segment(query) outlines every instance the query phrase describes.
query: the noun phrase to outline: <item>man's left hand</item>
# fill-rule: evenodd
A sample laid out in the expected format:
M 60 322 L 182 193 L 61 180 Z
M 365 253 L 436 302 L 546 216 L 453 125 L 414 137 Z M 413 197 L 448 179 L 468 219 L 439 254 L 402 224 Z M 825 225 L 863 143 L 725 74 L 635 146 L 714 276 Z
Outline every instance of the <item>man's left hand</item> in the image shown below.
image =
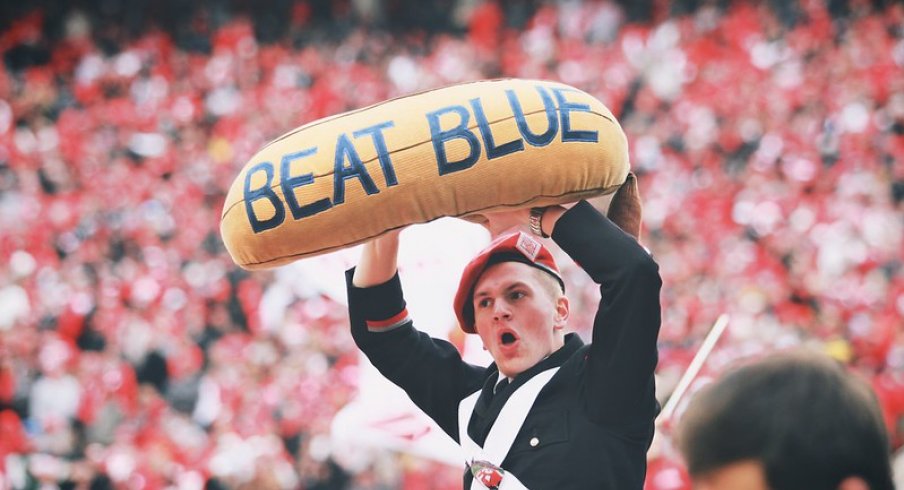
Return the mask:
M 529 208 L 518 209 L 492 212 L 483 214 L 487 221 L 480 223 L 490 232 L 492 239 L 505 232 L 521 230 L 529 233 L 529 220 L 530 212 Z

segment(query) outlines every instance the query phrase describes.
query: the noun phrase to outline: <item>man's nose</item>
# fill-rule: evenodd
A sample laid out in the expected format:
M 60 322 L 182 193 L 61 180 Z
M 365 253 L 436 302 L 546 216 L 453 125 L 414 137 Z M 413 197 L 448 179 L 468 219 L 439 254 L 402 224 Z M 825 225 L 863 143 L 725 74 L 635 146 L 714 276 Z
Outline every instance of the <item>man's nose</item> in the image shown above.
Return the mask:
M 509 308 L 505 301 L 496 301 L 494 305 L 494 319 L 497 320 L 508 319 L 512 316 Z

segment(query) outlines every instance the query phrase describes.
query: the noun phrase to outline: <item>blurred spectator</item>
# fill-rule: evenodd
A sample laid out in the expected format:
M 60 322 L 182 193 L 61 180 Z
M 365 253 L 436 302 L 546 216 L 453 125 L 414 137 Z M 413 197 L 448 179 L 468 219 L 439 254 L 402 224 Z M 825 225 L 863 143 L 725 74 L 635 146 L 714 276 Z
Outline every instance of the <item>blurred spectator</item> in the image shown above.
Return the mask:
M 810 488 L 830 490 L 890 490 L 894 489 L 888 451 L 889 445 L 877 400 L 867 384 L 848 373 L 836 362 L 824 355 L 802 351 L 772 356 L 734 370 L 707 387 L 692 400 L 680 423 L 678 437 L 680 446 L 697 487 L 712 490 L 745 488 L 753 490 Z

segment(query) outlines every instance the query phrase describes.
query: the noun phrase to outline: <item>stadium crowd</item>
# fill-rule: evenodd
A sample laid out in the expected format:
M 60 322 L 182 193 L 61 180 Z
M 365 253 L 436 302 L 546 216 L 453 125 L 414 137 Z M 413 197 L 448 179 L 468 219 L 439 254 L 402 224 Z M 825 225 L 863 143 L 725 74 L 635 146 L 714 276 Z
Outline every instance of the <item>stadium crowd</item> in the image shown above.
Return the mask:
M 40 3 L 11 12 L 0 23 L 0 342 L 0 489 L 46 482 L 48 488 L 220 488 L 389 489 L 460 488 L 460 469 L 409 456 L 379 455 L 362 471 L 348 472 L 332 458 L 328 432 L 333 415 L 356 395 L 358 361 L 342 303 L 320 291 L 287 288 L 275 272 L 248 273 L 234 266 L 219 240 L 218 225 L 225 193 L 238 170 L 265 142 L 305 122 L 410 92 L 471 80 L 498 76 L 563 80 L 598 97 L 618 116 L 628 136 L 645 206 L 644 242 L 660 263 L 664 281 L 659 384 L 665 400 L 719 313 L 731 313 L 731 325 L 694 385 L 710 379 L 738 359 L 798 344 L 817 344 L 870 381 L 882 405 L 895 449 L 904 443 L 904 6 L 897 2 L 799 0 L 795 2 L 649 2 L 646 17 L 613 1 L 509 2 L 459 0 L 450 16 L 428 1 L 412 13 L 403 2 L 273 2 L 269 10 L 236 2 L 212 2 L 189 8 L 165 1 L 178 20 L 165 24 L 114 1 L 95 8 Z M 650 455 L 648 489 L 689 489 L 666 419 Z M 570 288 L 591 301 L 596 289 L 566 270 Z M 577 313 L 572 325 L 591 325 Z M 266 301 L 278 289 L 288 297 Z

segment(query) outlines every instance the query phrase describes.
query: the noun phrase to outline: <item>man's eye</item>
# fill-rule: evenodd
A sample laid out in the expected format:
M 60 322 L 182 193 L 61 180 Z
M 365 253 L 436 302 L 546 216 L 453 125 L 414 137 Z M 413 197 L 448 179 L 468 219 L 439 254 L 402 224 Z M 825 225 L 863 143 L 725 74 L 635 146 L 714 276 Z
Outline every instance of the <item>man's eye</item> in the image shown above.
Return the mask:
M 508 296 L 513 300 L 517 300 L 523 298 L 525 295 L 525 293 L 521 291 L 514 291 Z
M 490 300 L 487 298 L 485 298 L 478 301 L 478 307 L 483 308 L 490 306 Z

